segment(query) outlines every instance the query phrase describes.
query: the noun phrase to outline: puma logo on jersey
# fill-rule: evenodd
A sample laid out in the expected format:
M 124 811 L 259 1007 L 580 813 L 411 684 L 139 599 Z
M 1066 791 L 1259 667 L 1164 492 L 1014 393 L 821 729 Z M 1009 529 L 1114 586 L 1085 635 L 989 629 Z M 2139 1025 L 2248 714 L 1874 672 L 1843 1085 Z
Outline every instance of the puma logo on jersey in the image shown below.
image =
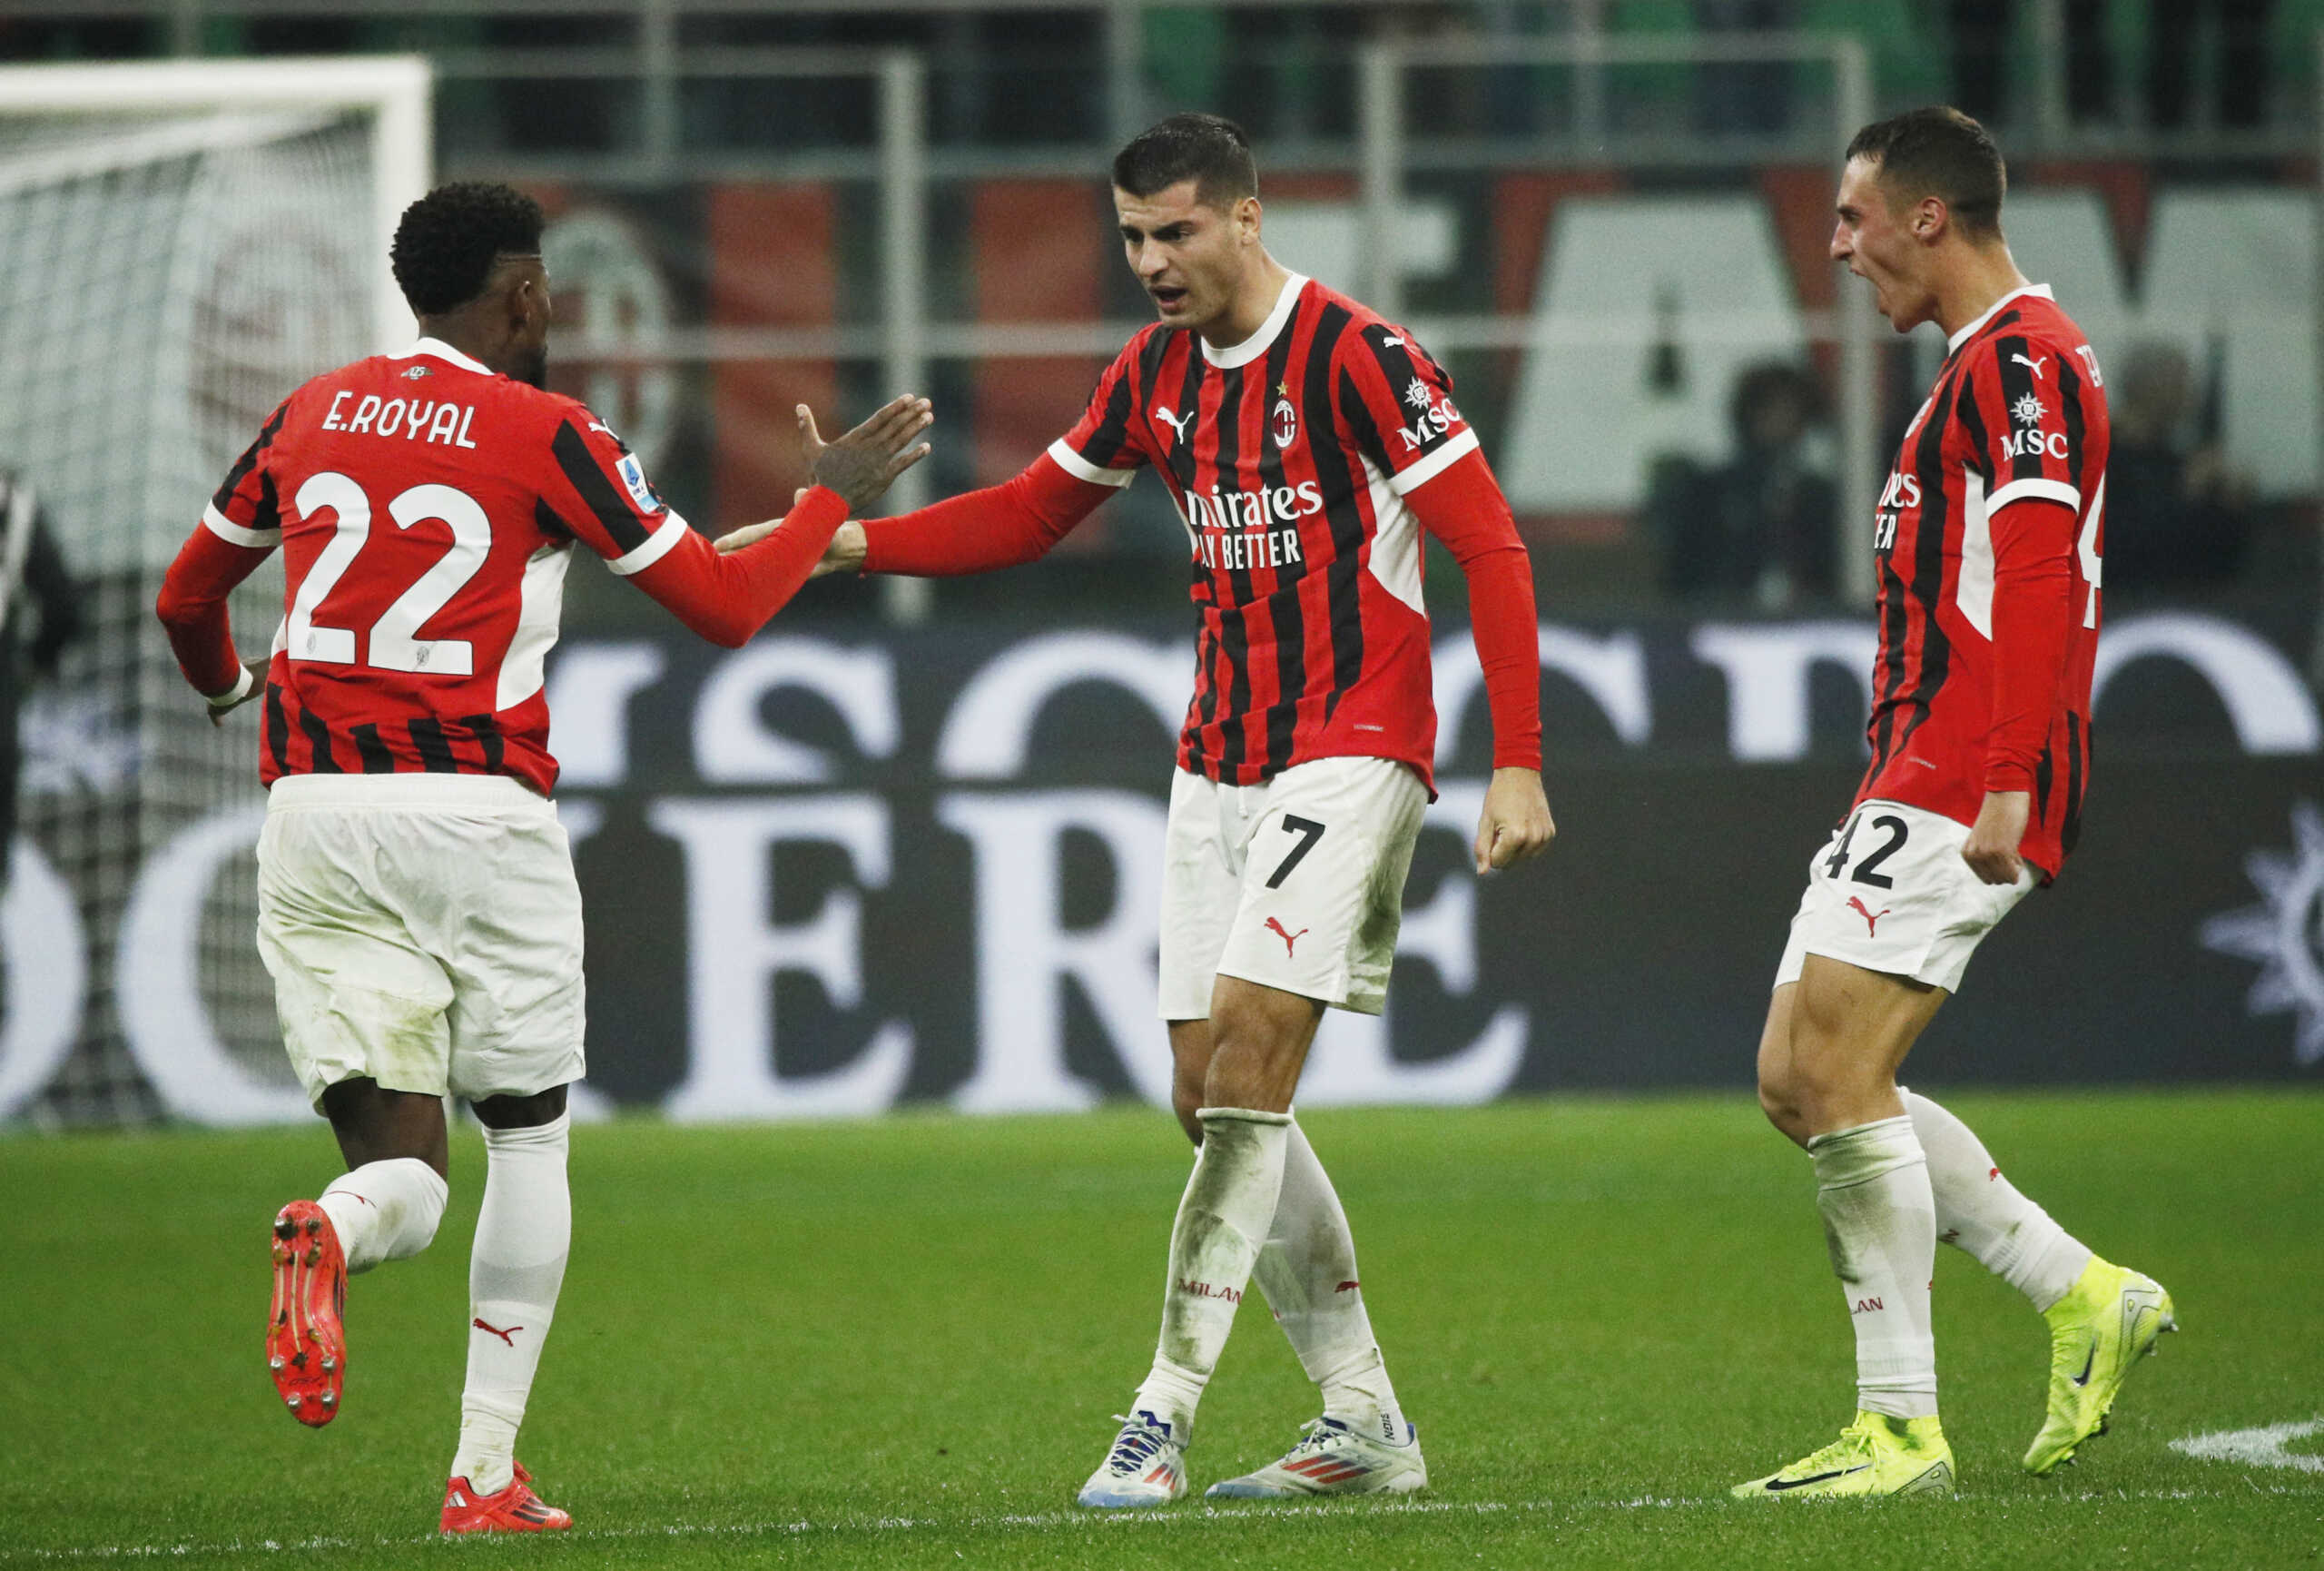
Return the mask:
M 513 1333 L 526 1329 L 520 1325 L 514 1325 L 505 1329 L 491 1325 L 478 1318 L 472 1320 L 473 1327 L 500 1338 L 505 1343 L 513 1348 Z
M 1868 936 L 1876 937 L 1876 924 L 1878 919 L 1890 914 L 1890 908 L 1886 908 L 1877 914 L 1871 913 L 1859 897 L 1851 896 L 1848 904 L 1867 921 Z
M 1283 939 L 1286 945 L 1287 959 L 1294 955 L 1296 938 L 1305 934 L 1310 929 L 1302 929 L 1296 934 L 1289 933 L 1276 918 L 1271 917 L 1265 921 L 1265 926 Z
M 1383 347 L 1404 347 L 1408 341 L 1402 336 L 1391 335 L 1384 335 L 1382 341 Z
M 2042 376 L 2049 357 L 2040 357 L 2030 359 L 2024 355 L 2013 353 L 2011 357 L 2013 361 L 2029 367 L 2036 377 Z
M 1170 425 L 1179 440 L 1185 440 L 1187 427 L 1195 417 L 1191 413 L 1182 418 L 1170 409 L 1157 406 L 1153 410 L 1157 418 Z

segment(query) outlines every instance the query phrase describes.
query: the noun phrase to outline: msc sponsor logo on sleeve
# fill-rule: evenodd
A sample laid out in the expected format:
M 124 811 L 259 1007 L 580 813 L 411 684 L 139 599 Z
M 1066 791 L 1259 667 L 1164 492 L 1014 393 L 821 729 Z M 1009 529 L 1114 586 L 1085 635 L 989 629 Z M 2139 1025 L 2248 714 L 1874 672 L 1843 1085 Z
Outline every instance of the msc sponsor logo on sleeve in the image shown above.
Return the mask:
M 1397 427 L 1407 454 L 1418 451 L 1459 428 L 1463 419 L 1448 396 L 1438 395 L 1426 381 L 1415 375 L 1403 391 L 1403 402 L 1416 411 L 1413 425 Z
M 2015 399 L 2010 406 L 2012 417 L 2018 428 L 2005 436 L 2000 445 L 2000 458 L 2014 459 L 2028 456 L 2045 457 L 2063 462 L 2069 456 L 2067 440 L 2062 432 L 2043 432 L 2040 428 L 2048 412 L 2038 394 L 2029 391 Z

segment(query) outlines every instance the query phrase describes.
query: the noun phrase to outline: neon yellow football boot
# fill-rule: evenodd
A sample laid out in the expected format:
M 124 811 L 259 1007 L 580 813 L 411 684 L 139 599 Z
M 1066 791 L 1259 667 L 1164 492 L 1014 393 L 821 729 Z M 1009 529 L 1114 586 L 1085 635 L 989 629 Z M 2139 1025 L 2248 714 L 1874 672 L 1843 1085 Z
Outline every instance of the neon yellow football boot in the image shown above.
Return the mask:
M 2138 1359 L 2154 1352 L 2161 1334 L 2177 1329 L 2173 1303 L 2169 1293 L 2155 1280 L 2093 1256 L 2072 1289 L 2043 1314 L 2051 1329 L 2052 1351 L 2045 1423 L 2032 1444 L 2022 1464 L 2029 1473 L 2042 1477 L 2072 1458 L 2083 1440 L 2106 1430 L 2109 1412 L 2128 1373 Z
M 1906 1419 L 1861 1410 L 1836 1441 L 1768 1477 L 1733 1487 L 1729 1492 L 1735 1498 L 1870 1497 L 1929 1494 L 1951 1495 L 1954 1483 L 1953 1456 L 1936 1417 Z

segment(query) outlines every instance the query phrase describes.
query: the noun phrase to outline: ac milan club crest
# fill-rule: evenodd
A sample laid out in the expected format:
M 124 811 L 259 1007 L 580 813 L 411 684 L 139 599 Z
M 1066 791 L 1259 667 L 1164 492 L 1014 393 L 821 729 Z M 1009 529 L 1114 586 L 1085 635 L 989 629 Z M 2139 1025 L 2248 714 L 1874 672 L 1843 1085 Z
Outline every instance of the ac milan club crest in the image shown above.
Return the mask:
M 1288 396 L 1288 385 L 1286 381 L 1278 385 L 1278 396 L 1272 408 L 1270 419 L 1271 430 L 1275 444 L 1279 450 L 1288 450 L 1296 440 L 1298 433 L 1297 410 Z

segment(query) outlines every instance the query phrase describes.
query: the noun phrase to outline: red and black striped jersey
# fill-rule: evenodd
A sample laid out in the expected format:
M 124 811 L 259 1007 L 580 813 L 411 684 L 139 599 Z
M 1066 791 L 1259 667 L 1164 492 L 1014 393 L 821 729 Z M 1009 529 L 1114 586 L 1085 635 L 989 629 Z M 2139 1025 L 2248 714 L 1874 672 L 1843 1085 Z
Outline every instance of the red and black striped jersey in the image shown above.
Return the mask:
M 2098 630 L 2109 421 L 2096 353 L 2043 285 L 2017 290 L 1954 336 L 1932 395 L 1912 420 L 1876 512 L 1879 642 L 1869 734 L 1873 759 L 1856 799 L 1900 800 L 1974 825 L 1987 791 L 2029 790 L 2034 803 L 2021 855 L 2053 877 L 2075 844 L 2090 771 L 2092 683 Z
M 306 383 L 275 410 L 203 512 L 208 530 L 235 546 L 283 548 L 286 614 L 275 637 L 263 699 L 260 773 L 267 784 L 284 775 L 414 771 L 511 775 L 547 795 L 556 781 L 544 688 L 546 659 L 557 637 L 563 580 L 576 540 L 605 558 L 616 574 L 635 574 L 660 560 L 689 537 L 689 526 L 654 494 L 635 455 L 579 402 L 497 374 L 448 345 L 425 339 L 409 353 L 364 359 Z
M 1422 595 L 1423 539 L 1405 495 L 1478 448 L 1477 436 L 1451 400 L 1452 380 L 1404 331 L 1348 298 L 1294 273 L 1262 326 L 1245 342 L 1221 351 L 1189 331 L 1151 325 L 1131 341 L 1102 376 L 1082 419 L 1049 456 L 1079 479 L 1121 487 L 1149 464 L 1167 483 L 1187 530 L 1192 561 L 1191 598 L 1199 616 L 1197 682 L 1177 749 L 1179 766 L 1229 784 L 1253 785 L 1308 758 L 1371 756 L 1404 762 L 1428 780 L 1434 745 L 1429 627 Z

